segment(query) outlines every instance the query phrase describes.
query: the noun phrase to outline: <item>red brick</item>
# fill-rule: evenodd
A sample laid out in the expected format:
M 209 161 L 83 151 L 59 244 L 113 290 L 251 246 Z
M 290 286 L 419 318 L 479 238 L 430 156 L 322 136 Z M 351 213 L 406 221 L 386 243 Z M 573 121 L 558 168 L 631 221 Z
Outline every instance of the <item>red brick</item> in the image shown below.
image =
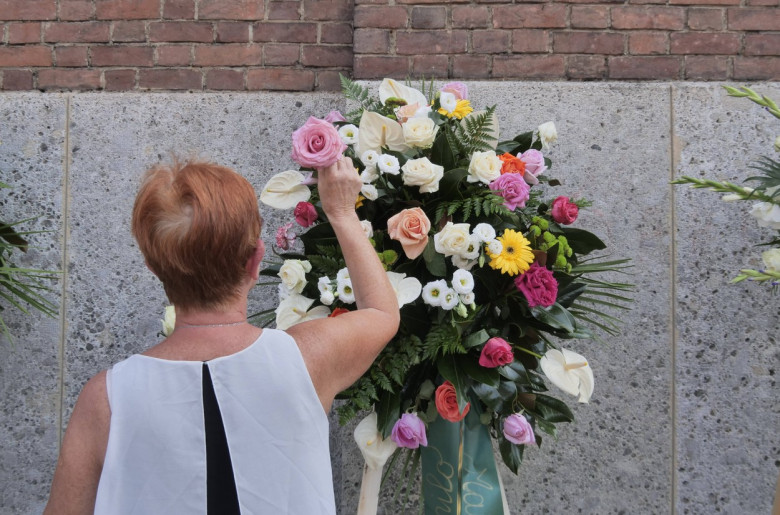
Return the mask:
M 213 41 L 213 25 L 209 22 L 188 22 L 154 22 L 150 24 L 149 31 L 149 38 L 150 42 L 200 42 L 209 43 Z
M 302 59 L 301 61 L 304 66 L 319 67 L 343 67 L 348 68 L 352 66 L 353 56 L 352 46 L 332 46 L 304 45 L 302 51 Z
M 499 6 L 493 7 L 493 26 L 496 28 L 562 28 L 566 27 L 566 6 L 559 4 L 544 4 L 538 5 L 516 4 L 517 5 Z
M 355 0 L 355 4 L 358 5 L 366 4 L 381 5 L 386 5 L 390 3 L 390 1 L 388 0 Z
M 165 0 L 163 11 L 163 19 L 194 19 L 195 15 L 195 0 Z
M 160 66 L 186 66 L 192 63 L 192 45 L 165 45 L 156 47 L 156 63 Z
M 666 4 L 668 0 L 629 0 L 629 3 L 633 5 L 636 4 Z
M 769 6 L 780 7 L 780 0 L 747 0 L 747 5 L 752 6 Z
M 572 55 L 566 57 L 566 77 L 572 79 L 604 79 L 606 76 L 606 58 L 601 56 Z
M 350 23 L 322 23 L 320 31 L 320 43 L 347 44 L 352 44 L 353 31 Z
M 353 11 L 352 0 L 303 0 L 303 12 L 305 20 L 332 21 L 347 21 L 352 19 Z
M 8 44 L 41 43 L 41 23 L 11 23 L 7 25 L 8 31 Z
M 669 0 L 670 5 L 740 5 L 741 0 Z
M 360 54 L 387 54 L 390 50 L 390 31 L 382 29 L 356 29 L 354 32 L 354 48 L 358 50 Z
M 267 20 L 283 20 L 294 21 L 302 19 L 300 11 L 301 6 L 301 2 L 297 1 L 273 1 L 268 3 Z
M 455 55 L 452 59 L 452 72 L 454 77 L 471 79 L 486 78 L 490 77 L 490 57 L 485 55 Z
M 59 14 L 58 19 L 62 21 L 74 21 L 87 20 L 91 19 L 94 13 L 94 3 L 90 0 L 59 0 Z
M 0 72 L 2 76 L 2 90 L 28 90 L 33 89 L 33 72 L 29 70 L 5 70 Z
M 115 70 L 106 70 L 104 73 L 104 82 L 106 91 L 127 91 L 135 89 L 136 79 L 136 71 L 133 69 L 119 69 Z
M 160 0 L 95 0 L 96 4 L 96 13 L 97 19 L 115 19 L 119 20 L 136 19 L 158 19 L 160 16 Z
M 202 76 L 200 72 L 192 69 L 145 69 L 139 71 L 138 87 L 144 89 L 175 90 L 202 90 Z
M 451 0 L 447 2 L 442 2 L 442 0 L 396 0 L 396 3 L 401 4 L 437 4 L 446 3 L 450 4 L 457 3 L 469 3 L 471 0 Z M 504 2 L 508 0 L 498 0 Z
M 355 28 L 407 28 L 407 11 L 405 7 L 399 6 L 359 6 L 355 8 L 353 24 Z
M 402 79 L 407 77 L 408 73 L 408 60 L 406 57 L 386 56 L 367 56 L 355 55 L 353 73 L 356 79 L 371 79 L 388 77 Z
M 257 42 L 286 42 L 315 43 L 317 39 L 317 27 L 315 23 L 298 23 L 294 22 L 288 23 L 281 22 L 271 23 L 263 23 L 254 24 L 254 40 Z
M 194 66 L 256 66 L 262 64 L 262 46 L 251 44 L 247 45 L 239 44 L 222 44 L 224 45 L 204 46 L 195 46 Z
M 299 63 L 300 59 L 300 45 L 296 44 L 275 44 L 269 43 L 264 45 L 264 59 L 263 64 L 269 66 L 292 66 Z
M 108 42 L 110 39 L 110 24 L 106 22 L 53 22 L 44 27 L 44 41 L 49 42 Z
M 250 30 L 251 24 L 244 22 L 218 22 L 216 26 L 217 36 L 217 42 L 222 43 L 245 43 L 250 42 Z
M 0 46 L 0 67 L 29 67 L 52 66 L 52 51 L 50 47 L 38 46 L 6 47 Z
M 691 33 L 672 33 L 671 36 L 670 54 L 709 54 L 722 55 L 737 54 L 740 49 L 740 38 L 738 34 L 730 33 L 714 33 L 695 32 Z
M 448 78 L 448 57 L 444 55 L 422 55 L 412 58 L 412 76 L 416 77 L 435 78 Z
M 769 8 L 765 9 L 757 8 L 732 8 L 728 10 L 728 28 L 731 30 L 756 30 L 777 31 L 780 27 L 780 9 L 773 9 Z
M 403 55 L 415 55 L 423 52 L 427 54 L 439 54 L 464 53 L 467 51 L 468 37 L 468 31 L 454 30 L 452 31 L 428 31 L 400 32 L 396 33 L 396 53 Z
M 624 35 L 615 33 L 591 32 L 557 32 L 553 34 L 553 47 L 554 53 L 600 54 L 613 55 L 623 54 L 624 46 Z
M 436 29 L 445 28 L 447 16 L 447 11 L 445 7 L 413 7 L 411 13 L 411 27 L 417 29 Z
M 541 56 L 530 55 L 528 56 L 498 56 L 494 57 L 492 75 L 495 78 L 513 78 L 524 79 L 547 78 L 561 78 L 565 77 L 565 70 L 564 57 L 559 55 Z
M 687 56 L 685 59 L 685 79 L 692 80 L 723 80 L 728 79 L 729 71 L 729 58 L 724 56 Z
M 541 30 L 529 30 L 521 29 L 513 31 L 513 38 L 512 51 L 516 53 L 547 53 L 549 48 L 549 32 Z
M 245 81 L 244 78 L 244 73 L 242 70 L 224 69 L 209 69 L 206 74 L 206 89 L 211 90 L 243 90 Z
M 44 69 L 38 71 L 38 88 L 43 90 L 58 89 L 69 89 L 78 90 L 99 89 L 101 86 L 101 74 L 99 70 L 79 69 Z
M 734 60 L 733 78 L 739 80 L 780 80 L 780 57 L 744 57 L 736 56 Z
M 153 56 L 153 48 L 146 46 L 93 46 L 91 49 L 91 62 L 92 66 L 128 66 L 149 67 L 154 65 Z
M 341 84 L 339 74 L 344 72 L 322 70 L 316 73 L 316 84 L 315 89 L 319 91 L 341 91 Z
M 654 6 L 648 7 L 630 7 L 613 7 L 611 11 L 612 19 L 612 28 L 619 29 L 658 29 L 679 30 L 684 28 L 686 11 L 685 8 L 679 7 Z
M 246 84 L 248 90 L 271 90 L 294 91 L 312 91 L 314 88 L 315 75 L 313 71 L 309 70 L 300 70 L 280 68 L 266 68 L 262 69 L 252 69 L 247 71 Z
M 563 2 L 561 3 L 580 4 L 621 4 L 625 3 L 625 0 L 560 0 Z M 630 0 L 632 4 L 636 2 L 634 0 Z M 666 0 L 661 1 L 666 2 Z
M 776 33 L 774 34 L 745 34 L 745 40 L 744 55 L 749 56 L 776 55 L 774 56 L 780 55 L 780 34 Z
M 453 28 L 487 28 L 490 24 L 490 14 L 487 6 L 482 6 L 467 5 L 463 6 L 452 6 L 452 24 Z
M 511 32 L 507 30 L 476 30 L 472 32 L 472 49 L 474 53 L 487 54 L 508 53 L 511 47 L 510 42 L 510 38 Z
M 249 20 L 258 20 L 263 19 L 264 10 L 263 8 L 264 0 L 199 0 L 198 9 L 198 15 L 199 19 Z
M 55 47 L 55 54 L 56 66 L 61 67 L 86 67 L 88 64 L 87 46 L 72 46 L 70 47 Z
M 619 57 L 608 57 L 609 78 L 614 79 L 646 79 L 651 80 L 676 79 L 680 79 L 681 58 L 668 56 L 617 56 Z
M 113 22 L 112 39 L 113 42 L 142 42 L 146 41 L 146 22 L 142 21 L 118 21 Z
M 690 8 L 688 11 L 688 27 L 693 30 L 710 30 L 717 31 L 723 29 L 723 23 L 724 13 L 723 9 L 695 8 Z
M 608 7 L 601 5 L 596 6 L 572 6 L 570 19 L 572 28 L 607 28 L 609 25 L 609 14 Z
M 56 19 L 56 0 L 0 0 L 0 20 L 18 21 L 27 20 L 51 20 Z
M 668 38 L 669 32 L 634 32 L 629 34 L 629 53 L 633 55 L 655 55 L 668 53 Z

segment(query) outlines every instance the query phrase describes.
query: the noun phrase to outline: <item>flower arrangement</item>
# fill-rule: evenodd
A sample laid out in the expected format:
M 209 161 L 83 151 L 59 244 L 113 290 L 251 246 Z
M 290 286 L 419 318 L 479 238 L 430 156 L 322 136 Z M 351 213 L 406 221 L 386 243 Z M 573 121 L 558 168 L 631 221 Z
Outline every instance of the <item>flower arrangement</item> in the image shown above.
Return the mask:
M 595 387 L 592 369 L 584 356 L 559 346 L 559 340 L 598 339 L 597 330 L 616 335 L 618 320 L 601 309 L 624 308 L 631 285 L 598 279 L 598 273 L 625 269 L 627 260 L 608 261 L 586 256 L 606 246 L 597 236 L 573 225 L 589 202 L 560 195 L 549 198 L 549 188 L 561 184 L 547 175 L 553 164 L 545 154 L 558 137 L 552 121 L 508 140 L 500 140 L 496 106 L 474 111 L 465 83 L 452 82 L 437 90 L 425 83 L 419 90 L 386 78 L 380 86 L 378 100 L 363 87 L 342 77 L 344 92 L 358 107 L 346 116 L 333 112 L 321 120 L 312 117 L 293 136 L 293 157 L 302 171 L 285 171 L 271 178 L 262 190 L 260 200 L 271 207 L 294 210 L 298 231 L 290 223 L 279 228 L 276 238 L 281 260 L 266 267 L 263 274 L 279 277 L 280 304 L 274 312 L 259 313 L 259 319 L 283 329 L 309 319 L 331 316 L 355 308 L 352 286 L 332 230 L 319 205 L 315 168 L 332 163 L 341 151 L 351 158 L 364 184 L 355 206 L 396 293 L 401 310 L 401 329 L 362 378 L 339 396 L 345 401 L 337 408 L 343 424 L 363 410 L 374 410 L 361 424 L 358 442 L 370 468 L 376 466 L 377 441 L 416 451 L 431 444 L 426 432 L 434 422 L 480 424 L 497 440 L 504 463 L 517 473 L 525 446 L 542 444 L 540 432 L 555 436 L 557 423 L 574 420 L 567 405 L 548 392 L 547 381 L 587 403 Z M 292 252 L 295 239 L 302 241 L 303 252 Z

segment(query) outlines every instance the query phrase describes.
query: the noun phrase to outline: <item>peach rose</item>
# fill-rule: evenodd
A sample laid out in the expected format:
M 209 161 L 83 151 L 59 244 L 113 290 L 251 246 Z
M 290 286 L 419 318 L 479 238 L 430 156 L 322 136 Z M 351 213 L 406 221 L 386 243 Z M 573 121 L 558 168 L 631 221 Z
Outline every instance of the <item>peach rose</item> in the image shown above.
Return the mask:
M 438 413 L 446 420 L 453 422 L 457 422 L 463 419 L 469 411 L 471 403 L 467 403 L 462 413 L 459 410 L 455 387 L 451 382 L 446 381 L 438 387 L 435 393 L 435 402 Z
M 387 223 L 389 237 L 400 242 L 406 255 L 410 259 L 414 259 L 423 253 L 428 241 L 428 234 L 431 225 L 430 221 L 422 209 L 418 208 L 410 208 L 402 211 L 390 218 Z

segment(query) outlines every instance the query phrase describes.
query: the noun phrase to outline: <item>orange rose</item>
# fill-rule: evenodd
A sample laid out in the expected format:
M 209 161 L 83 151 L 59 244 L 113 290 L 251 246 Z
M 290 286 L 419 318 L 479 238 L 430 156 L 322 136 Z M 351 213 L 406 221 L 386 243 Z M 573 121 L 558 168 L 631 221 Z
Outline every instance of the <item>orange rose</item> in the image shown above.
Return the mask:
M 502 162 L 501 174 L 512 173 L 518 173 L 522 175 L 525 173 L 525 162 L 509 153 L 505 153 L 502 155 L 498 156 Z
M 419 208 L 410 208 L 402 211 L 390 218 L 387 223 L 389 237 L 400 242 L 406 255 L 409 259 L 413 259 L 419 256 L 424 250 L 428 241 L 428 233 L 430 229 L 430 222 L 423 210 Z
M 439 414 L 446 420 L 453 422 L 457 422 L 463 419 L 469 411 L 471 403 L 467 403 L 462 413 L 459 412 L 456 391 L 452 382 L 446 381 L 438 387 L 435 393 L 435 403 Z

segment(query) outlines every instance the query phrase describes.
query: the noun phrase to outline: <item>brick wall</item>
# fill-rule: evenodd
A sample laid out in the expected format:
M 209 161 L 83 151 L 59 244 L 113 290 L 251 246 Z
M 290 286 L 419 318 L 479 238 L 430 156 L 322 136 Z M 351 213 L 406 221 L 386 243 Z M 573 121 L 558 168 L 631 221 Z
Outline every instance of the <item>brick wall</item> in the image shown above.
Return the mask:
M 555 1 L 459 0 L 448 2 L 431 0 L 0 0 L 0 88 L 4 90 L 57 89 L 90 90 L 337 90 L 339 72 L 359 78 L 427 76 L 475 79 L 670 80 L 780 80 L 780 0 L 577 0 Z

